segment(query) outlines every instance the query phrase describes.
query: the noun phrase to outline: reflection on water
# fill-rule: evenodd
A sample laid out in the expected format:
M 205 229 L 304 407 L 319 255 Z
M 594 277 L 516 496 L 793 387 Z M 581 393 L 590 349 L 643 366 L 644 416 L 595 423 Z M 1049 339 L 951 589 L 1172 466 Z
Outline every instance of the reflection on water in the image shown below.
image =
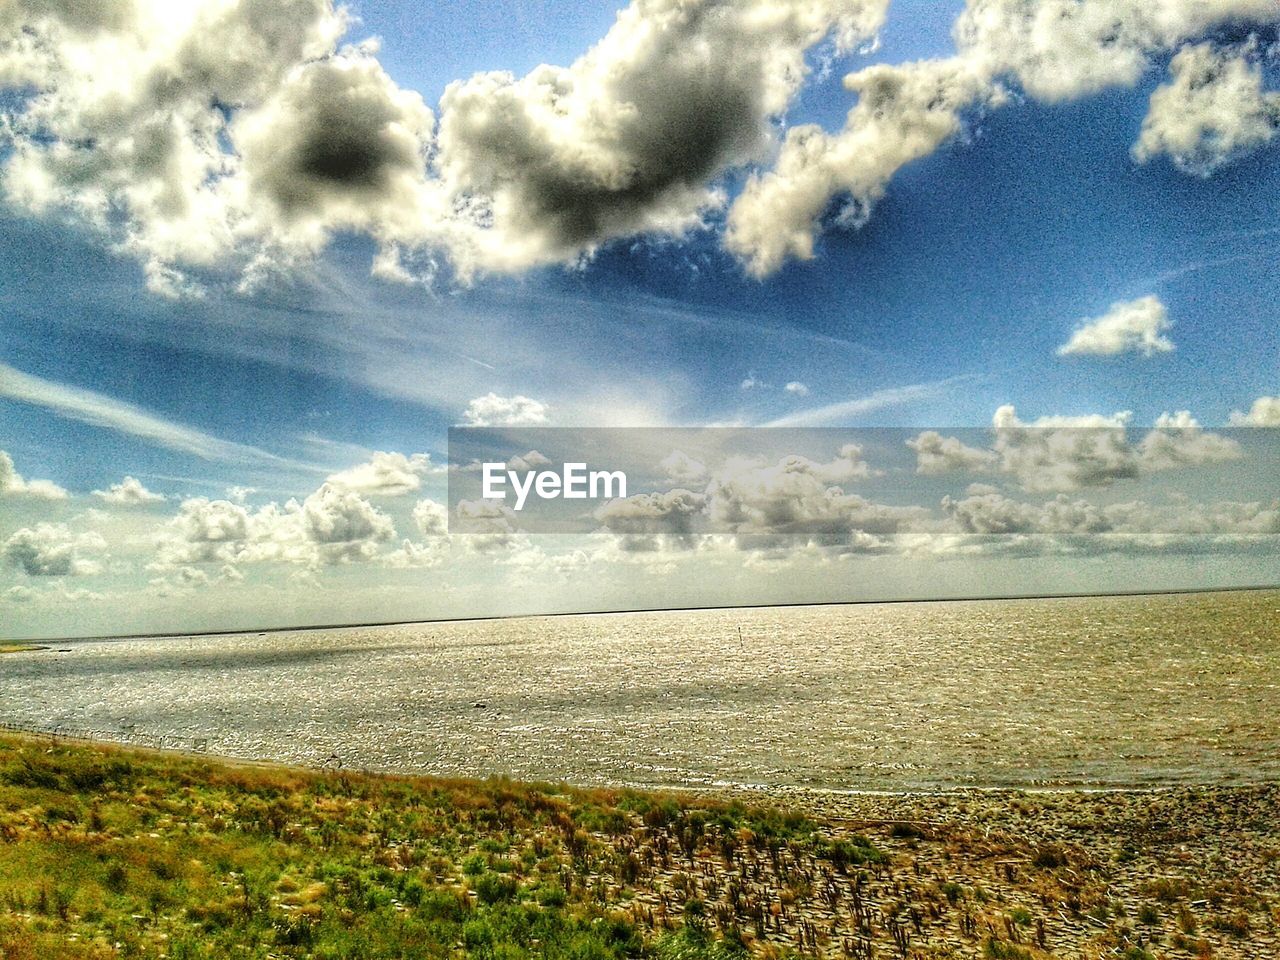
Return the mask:
M 346 765 L 419 772 L 644 784 L 789 784 L 847 789 L 908 789 L 963 785 L 1111 785 L 1279 779 L 1280 768 L 1280 592 L 1153 597 L 924 603 L 607 615 L 171 639 L 72 643 L 69 652 L 20 653 L 0 657 L 0 720 L 45 726 L 108 728 L 133 722 L 142 731 L 208 737 L 210 751 L 315 764 L 337 752 Z

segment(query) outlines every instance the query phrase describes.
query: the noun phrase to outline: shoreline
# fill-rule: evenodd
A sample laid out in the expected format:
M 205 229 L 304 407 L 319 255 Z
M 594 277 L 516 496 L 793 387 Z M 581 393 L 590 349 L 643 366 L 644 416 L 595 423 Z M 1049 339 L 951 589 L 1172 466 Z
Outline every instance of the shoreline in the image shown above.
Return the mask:
M 325 765 L 262 757 L 246 757 L 212 751 L 159 746 L 129 740 L 87 736 L 40 729 L 0 721 L 0 736 L 112 748 L 168 756 L 204 759 L 230 766 L 242 766 L 300 773 L 343 773 L 394 779 L 421 779 L 510 780 L 523 783 L 558 784 L 582 790 L 612 790 L 716 796 L 757 797 L 763 802 L 782 802 L 799 797 L 912 799 L 978 796 L 1047 796 L 1142 795 L 1211 789 L 1248 789 L 1280 785 L 1280 779 L 1237 781 L 1212 780 L 1144 785 L 972 785 L 899 790 L 829 787 L 779 783 L 708 784 L 652 783 L 624 780 L 583 783 L 567 778 L 517 777 L 503 771 L 450 774 L 439 774 L 421 770 Z M 196 739 L 188 735 L 155 735 L 154 739 L 168 738 L 189 740 Z
M 728 783 L 712 784 L 652 783 L 622 780 L 581 783 L 568 778 L 517 777 L 503 771 L 450 774 L 408 769 L 332 766 L 321 763 L 312 764 L 265 757 L 246 757 L 212 751 L 160 746 L 125 739 L 85 736 L 0 721 L 0 735 L 29 739 L 69 743 L 205 759 L 233 766 L 238 765 L 304 773 L 326 773 L 343 772 L 375 777 L 422 779 L 514 780 L 518 782 L 562 784 L 587 791 L 592 789 L 721 796 L 759 797 L 766 801 L 781 802 L 793 797 L 865 797 L 895 799 L 1014 795 L 1019 796 L 1160 794 L 1185 790 L 1220 789 L 1247 789 L 1280 785 L 1280 778 L 1239 781 L 1210 780 L 1142 785 L 1037 784 L 1033 785 L 969 785 L 897 790 L 873 788 L 849 788 L 779 783 Z M 167 738 L 189 740 L 198 739 L 188 735 L 141 735 L 140 740 Z

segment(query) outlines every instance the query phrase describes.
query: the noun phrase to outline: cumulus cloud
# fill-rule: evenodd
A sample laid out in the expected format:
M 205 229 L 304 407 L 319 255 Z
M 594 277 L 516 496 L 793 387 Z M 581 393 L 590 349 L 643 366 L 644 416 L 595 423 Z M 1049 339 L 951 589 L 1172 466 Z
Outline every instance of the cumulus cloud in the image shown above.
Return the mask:
M 810 259 L 813 255 L 818 220 L 837 195 L 847 198 L 838 219 L 849 226 L 861 225 L 884 194 L 892 176 L 906 163 L 931 153 L 961 130 L 962 112 L 986 100 L 999 100 L 998 92 L 968 61 L 957 59 L 874 66 L 847 76 L 844 86 L 859 97 L 842 132 L 831 135 L 812 123 L 791 128 L 775 163 L 769 173 L 753 176 L 730 208 L 724 246 L 744 260 L 750 273 L 761 278 L 774 272 L 789 258 Z
M 434 500 L 428 498 L 420 501 L 415 505 L 412 516 L 415 524 L 424 538 L 446 537 L 448 530 L 448 511 L 446 506 Z
M 744 544 L 760 545 L 776 535 L 799 536 L 825 546 L 864 547 L 874 542 L 876 537 L 896 533 L 922 514 L 922 509 L 881 506 L 862 497 L 846 493 L 839 483 L 870 475 L 857 445 L 847 445 L 831 463 L 822 463 L 794 454 L 774 463 L 734 459 L 717 471 L 707 488 L 706 512 L 712 526 L 734 532 Z
M 6 451 L 0 450 L 0 497 L 12 496 L 43 500 L 64 500 L 69 497 L 66 490 L 48 480 L 26 480 L 17 472 L 12 458 Z
M 530 426 L 547 424 L 549 409 L 547 405 L 537 400 L 521 395 L 503 397 L 491 392 L 483 396 L 471 400 L 463 414 L 463 425 L 476 427 L 511 426 Z
M 1158 417 L 1153 428 L 1134 444 L 1127 435 L 1131 416 L 1127 411 L 1109 415 L 1049 416 L 1024 423 L 1012 405 L 1001 406 L 994 415 L 990 448 L 971 447 L 955 437 L 945 437 L 930 430 L 906 442 L 917 453 L 917 473 L 928 474 L 994 472 L 1011 476 L 1024 490 L 1036 492 L 1064 492 L 1100 487 L 1162 471 L 1236 461 L 1243 456 L 1240 446 L 1232 439 L 1205 431 L 1187 410 Z
M 1142 469 L 1149 472 L 1235 461 L 1244 456 L 1239 445 L 1232 439 L 1204 431 L 1187 410 L 1172 414 L 1166 413 L 1157 418 L 1154 428 L 1139 442 L 1137 450 Z
M 427 454 L 414 454 L 410 456 L 394 452 L 374 452 L 370 461 L 329 476 L 326 481 L 335 487 L 367 495 L 391 497 L 415 493 L 421 488 L 422 478 L 434 470 Z
M 710 475 L 706 464 L 693 458 L 679 450 L 675 450 L 660 461 L 659 466 L 666 478 L 674 483 L 687 484 L 694 484 L 706 481 Z
M 616 236 L 687 231 L 724 202 L 715 180 L 735 166 L 765 157 L 772 139 L 772 121 L 786 110 L 807 74 L 806 52 L 828 37 L 842 50 L 871 38 L 882 22 L 887 0 L 634 0 L 602 40 L 568 67 L 541 66 L 523 78 L 493 71 L 452 83 L 441 101 L 439 123 L 417 94 L 397 87 L 377 63 L 375 43 L 338 46 L 350 25 L 345 9 L 328 0 L 233 0 L 195 5 L 139 0 L 109 4 L 21 1 L 0 11 L 0 85 L 19 92 L 4 129 L 11 147 L 3 175 L 8 196 L 34 213 L 61 210 L 88 222 L 144 262 L 153 290 L 178 295 L 199 292 L 192 275 L 232 267 L 252 280 L 315 252 L 337 229 L 363 230 L 377 241 L 376 273 L 405 281 L 430 275 L 441 252 L 461 276 L 576 260 Z
M 391 540 L 395 535 L 394 525 L 389 517 L 357 494 L 326 483 L 303 502 L 301 512 L 304 530 L 308 540 L 317 545 L 326 562 L 369 558 L 376 552 L 377 544 Z
M 1059 356 L 1114 356 L 1128 352 L 1136 352 L 1148 357 L 1156 353 L 1172 352 L 1176 346 L 1164 335 L 1171 327 L 1165 306 L 1156 296 L 1147 296 L 1135 300 L 1114 303 L 1106 313 L 1098 317 L 1084 321 L 1057 351 Z
M 428 185 L 426 161 L 434 119 L 418 94 L 396 87 L 368 50 L 352 50 L 326 59 L 304 63 L 291 70 L 262 106 L 239 115 L 231 131 L 241 151 L 244 186 L 259 232 L 291 247 L 315 253 L 335 229 L 360 229 L 386 241 L 392 250 L 398 238 L 422 232 L 429 220 L 442 214 Z
M 612 500 L 597 508 L 594 515 L 605 530 L 621 536 L 620 543 L 622 549 L 635 552 L 658 549 L 663 544 L 691 545 L 695 519 L 703 513 L 707 497 L 681 488 L 664 492 L 646 493 Z
M 801 381 L 791 381 L 786 384 L 784 388 L 787 393 L 802 397 L 807 396 L 810 392 L 809 387 Z
M 396 537 L 392 519 L 355 491 L 327 482 L 301 502 L 292 499 L 282 506 L 272 502 L 255 511 L 233 501 L 192 498 L 182 502 L 178 514 L 161 529 L 157 538 L 157 556 L 152 568 L 163 571 L 209 564 L 236 566 L 247 563 L 288 563 L 316 567 L 324 564 L 373 559 L 382 545 Z
M 160 0 L 123 0 L 119 3 L 23 2 L 7 5 L 1 17 L 0 78 L 10 87 L 30 91 L 10 117 L 11 153 L 5 165 L 4 182 L 9 198 L 33 211 L 65 210 L 88 221 L 144 261 L 154 290 L 173 293 L 186 288 L 179 267 L 210 267 L 236 255 L 239 242 L 246 241 L 249 215 L 240 157 L 229 148 L 230 116 L 239 105 L 262 104 L 297 66 L 330 53 L 347 26 L 346 14 L 327 0 L 175 4 Z
M 994 466 L 998 458 L 993 452 L 967 445 L 956 437 L 944 437 L 936 431 L 925 431 L 905 444 L 917 454 L 917 473 L 928 475 L 959 471 L 968 472 L 981 472 Z
M 855 228 L 864 224 L 895 174 L 906 164 L 932 153 L 964 130 L 967 115 L 1003 106 L 1013 88 L 1045 104 L 1075 99 L 1110 88 L 1135 84 L 1150 66 L 1152 57 L 1228 23 L 1276 24 L 1280 16 L 1272 0 L 1155 0 L 1146 4 L 1120 0 L 970 0 L 952 30 L 957 51 L 953 57 L 865 68 L 844 78 L 846 87 L 859 96 L 841 131 L 829 133 L 814 125 L 795 126 L 789 133 L 772 169 L 751 179 L 729 211 L 725 243 L 757 277 L 774 273 L 788 258 L 811 259 L 822 218 L 836 200 L 844 198 L 834 220 L 841 225 Z
M 73 534 L 65 524 L 40 523 L 32 527 L 22 528 L 11 535 L 4 544 L 3 557 L 8 564 L 33 577 L 58 577 L 100 573 L 101 566 L 91 555 L 106 551 L 106 541 L 97 533 Z
M 1231 426 L 1254 427 L 1280 427 L 1280 397 L 1270 397 L 1264 396 L 1255 400 L 1248 412 L 1234 411 L 1230 414 L 1229 422 Z
M 451 195 L 468 198 L 476 221 L 486 224 L 474 240 L 481 261 L 509 268 L 573 259 L 611 237 L 650 232 L 676 234 L 699 224 L 704 213 L 722 202 L 711 183 L 725 170 L 763 156 L 772 138 L 768 120 L 785 110 L 806 75 L 805 51 L 830 35 L 844 49 L 873 35 L 884 18 L 884 0 L 703 0 L 634 0 L 599 43 L 568 68 L 542 66 L 523 78 L 490 72 L 450 86 L 441 102 L 439 169 Z
M 92 495 L 102 501 L 117 506 L 140 506 L 165 502 L 166 496 L 149 491 L 140 481 L 131 476 L 125 476 L 121 482 L 110 485 L 107 490 L 92 490 Z
M 1264 91 L 1261 65 L 1256 61 L 1254 45 L 1221 50 L 1209 43 L 1186 46 L 1172 59 L 1169 80 L 1152 94 L 1149 109 L 1132 154 L 1140 164 L 1164 154 L 1183 172 L 1208 177 L 1225 165 L 1271 143 L 1280 124 L 1280 94 Z

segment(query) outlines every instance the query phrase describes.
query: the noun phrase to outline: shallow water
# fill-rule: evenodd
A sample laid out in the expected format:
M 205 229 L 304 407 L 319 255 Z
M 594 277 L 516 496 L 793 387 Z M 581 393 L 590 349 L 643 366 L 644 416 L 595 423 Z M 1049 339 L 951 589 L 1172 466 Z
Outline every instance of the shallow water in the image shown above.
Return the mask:
M 316 764 L 336 754 L 345 766 L 460 775 L 493 774 L 584 783 L 793 785 L 842 789 L 910 790 L 960 786 L 1119 786 L 1280 780 L 1280 592 L 1244 592 L 1178 596 L 888 604 L 627 614 L 62 644 L 69 649 L 0 656 L 0 721 L 111 730 L 133 723 L 138 733 L 207 737 L 213 753 Z

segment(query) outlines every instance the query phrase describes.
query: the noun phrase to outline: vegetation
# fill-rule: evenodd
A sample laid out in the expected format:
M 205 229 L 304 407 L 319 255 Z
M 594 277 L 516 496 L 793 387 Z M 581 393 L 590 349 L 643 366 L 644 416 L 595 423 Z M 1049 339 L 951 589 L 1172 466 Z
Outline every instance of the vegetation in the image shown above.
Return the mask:
M 105 960 L 109 958 L 378 960 L 384 958 L 778 960 L 784 957 L 1035 960 L 1066 956 L 1253 958 L 1280 944 L 1279 788 L 1098 795 L 796 798 L 788 809 L 693 794 L 577 789 L 556 785 L 393 777 L 288 769 L 0 734 L 0 956 L 7 960 Z M 1212 866 L 1229 847 L 1258 881 Z M 1041 826 L 1040 834 L 1013 835 L 1003 825 L 1013 804 L 1022 805 L 1020 831 Z M 1181 824 L 1212 824 L 1191 834 Z
M 813 836 L 814 824 L 803 817 L 733 804 L 683 803 L 674 797 L 513 783 L 423 780 L 218 764 L 194 758 L 15 739 L 0 739 L 0 955 L 10 960 L 110 957 L 228 958 L 309 957 L 360 960 L 383 957 L 559 957 L 589 960 L 650 955 L 675 960 L 739 956 L 742 941 L 711 933 L 706 918 L 673 902 L 639 906 L 636 886 L 680 875 L 702 855 L 731 856 L 739 844 L 776 852 L 801 847 L 837 857 L 836 846 Z M 845 865 L 877 855 L 860 837 L 837 855 Z

